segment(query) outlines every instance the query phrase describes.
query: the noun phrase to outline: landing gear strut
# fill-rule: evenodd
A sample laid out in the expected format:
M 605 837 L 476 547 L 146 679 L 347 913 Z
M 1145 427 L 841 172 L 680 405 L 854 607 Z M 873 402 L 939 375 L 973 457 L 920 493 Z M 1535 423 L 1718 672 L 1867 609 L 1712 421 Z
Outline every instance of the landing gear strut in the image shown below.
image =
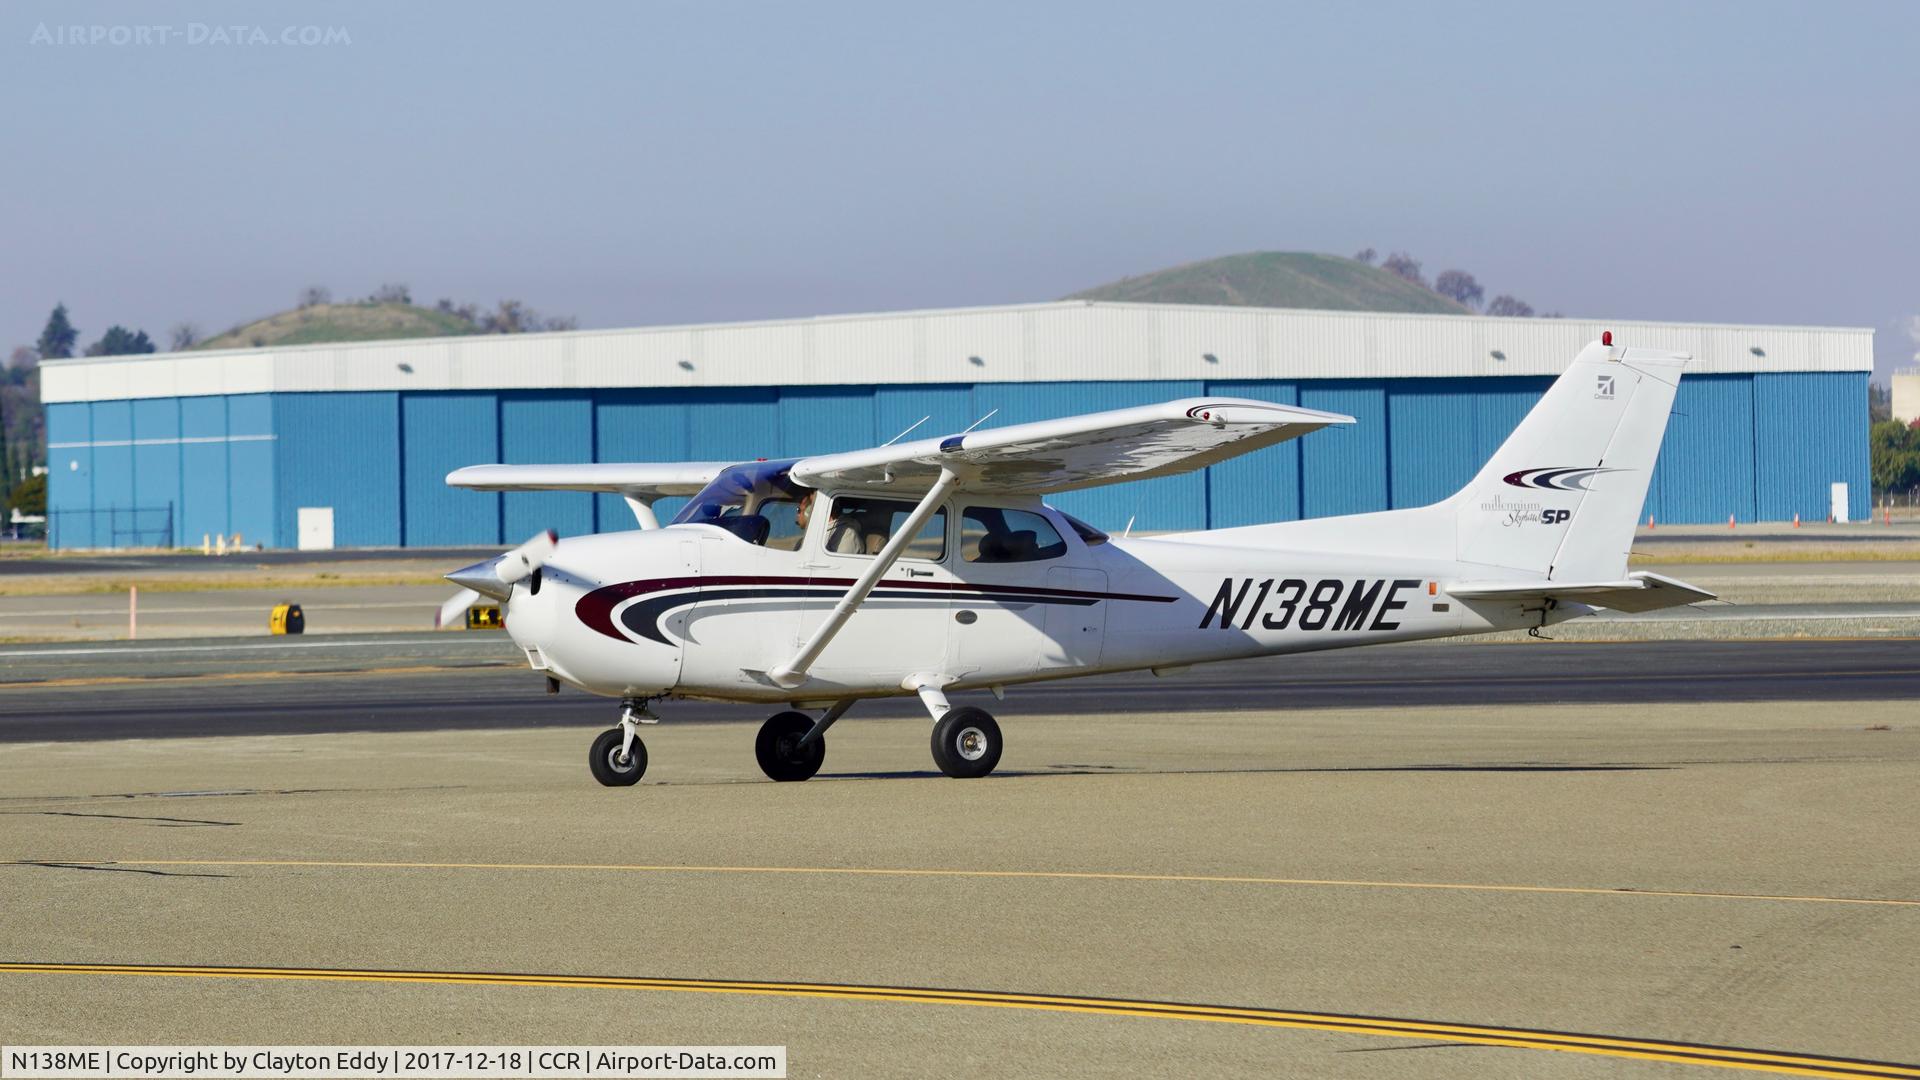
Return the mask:
M 644 699 L 630 698 L 624 700 L 620 725 L 601 733 L 593 742 L 589 756 L 589 767 L 595 779 L 604 786 L 629 786 L 638 782 L 645 772 L 648 760 L 645 744 L 638 736 L 638 725 L 657 722 Z

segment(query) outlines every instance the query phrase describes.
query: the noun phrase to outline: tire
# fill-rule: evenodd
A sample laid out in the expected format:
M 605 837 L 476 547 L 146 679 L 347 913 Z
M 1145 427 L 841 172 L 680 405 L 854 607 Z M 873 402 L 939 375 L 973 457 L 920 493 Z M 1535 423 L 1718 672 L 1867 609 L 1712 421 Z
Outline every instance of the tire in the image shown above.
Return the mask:
M 601 733 L 593 742 L 589 756 L 589 766 L 593 776 L 600 784 L 611 787 L 630 786 L 638 782 L 647 770 L 648 758 L 644 744 L 637 736 L 633 742 L 631 756 L 624 764 L 618 760 L 625 735 L 622 728 L 614 728 Z
M 776 714 L 765 721 L 756 738 L 755 751 L 759 765 L 768 777 L 777 782 L 795 782 L 807 780 L 816 774 L 823 763 L 826 749 L 823 738 L 817 738 L 803 748 L 798 747 L 799 740 L 813 727 L 814 721 L 804 713 L 789 711 Z
M 1003 747 L 1001 733 L 993 717 L 984 710 L 972 707 L 961 707 L 949 710 L 934 726 L 931 741 L 932 753 L 935 763 L 945 775 L 955 778 L 978 778 L 990 774 L 999 762 Z

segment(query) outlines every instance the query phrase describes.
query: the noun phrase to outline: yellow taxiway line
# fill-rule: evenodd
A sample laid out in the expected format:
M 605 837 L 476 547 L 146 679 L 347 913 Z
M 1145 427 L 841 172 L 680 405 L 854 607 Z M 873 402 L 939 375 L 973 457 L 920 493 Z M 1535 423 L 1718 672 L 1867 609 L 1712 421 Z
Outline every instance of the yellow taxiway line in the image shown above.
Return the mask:
M 1920 1079 L 1920 1066 L 1647 1039 L 1632 1039 L 1575 1033 L 1292 1010 L 1246 1008 L 1155 1001 L 928 988 L 842 984 L 467 972 L 47 963 L 0 963 L 0 974 L 49 974 L 427 984 L 445 986 L 506 986 L 682 992 L 981 1007 L 1238 1024 L 1575 1053 L 1817 1077 Z
M 1282 877 L 1128 872 L 995 869 L 541 863 L 419 862 L 340 860 L 158 860 L 154 859 L 94 860 L 61 859 L 57 860 L 13 860 L 17 863 L 59 862 L 101 866 L 314 868 L 329 869 L 648 873 L 661 874 L 765 874 L 1066 880 L 1352 888 L 1729 900 L 1905 907 L 1920 907 L 1920 899 L 1854 897 L 1606 887 L 1290 878 Z

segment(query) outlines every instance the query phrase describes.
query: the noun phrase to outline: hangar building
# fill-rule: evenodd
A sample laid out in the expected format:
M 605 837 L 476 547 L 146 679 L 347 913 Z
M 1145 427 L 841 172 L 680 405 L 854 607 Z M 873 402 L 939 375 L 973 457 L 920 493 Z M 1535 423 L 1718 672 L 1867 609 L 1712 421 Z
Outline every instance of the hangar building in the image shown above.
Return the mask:
M 926 417 L 914 437 L 956 432 L 990 414 L 989 427 L 1201 394 L 1237 395 L 1349 414 L 1359 420 L 1191 474 L 1059 495 L 1057 505 L 1105 529 L 1180 530 L 1340 514 L 1429 503 L 1461 487 L 1584 343 L 1611 329 L 1616 342 L 1692 353 L 1644 512 L 1669 523 L 1822 519 L 1838 482 L 1855 521 L 1869 512 L 1866 386 L 1872 363 L 1871 330 L 1363 313 L 1073 301 L 1056 303 L 692 326 L 316 345 L 52 361 L 41 368 L 48 430 L 50 543 L 61 548 L 200 544 L 203 535 L 239 533 L 248 547 L 509 545 L 550 526 L 565 535 L 633 527 L 620 498 L 576 493 L 496 494 L 449 490 L 442 480 L 452 468 L 477 463 L 754 459 L 878 445 Z

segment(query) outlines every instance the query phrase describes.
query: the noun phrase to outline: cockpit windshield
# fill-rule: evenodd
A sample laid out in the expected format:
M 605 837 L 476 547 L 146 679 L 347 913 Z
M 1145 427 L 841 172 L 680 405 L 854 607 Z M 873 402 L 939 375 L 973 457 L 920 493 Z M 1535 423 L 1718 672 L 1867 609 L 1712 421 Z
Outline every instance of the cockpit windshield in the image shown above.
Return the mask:
M 797 459 L 743 463 L 723 470 L 682 508 L 669 524 L 705 524 L 719 527 L 754 545 L 797 551 L 807 521 L 801 505 L 813 491 L 791 479 L 790 469 Z

